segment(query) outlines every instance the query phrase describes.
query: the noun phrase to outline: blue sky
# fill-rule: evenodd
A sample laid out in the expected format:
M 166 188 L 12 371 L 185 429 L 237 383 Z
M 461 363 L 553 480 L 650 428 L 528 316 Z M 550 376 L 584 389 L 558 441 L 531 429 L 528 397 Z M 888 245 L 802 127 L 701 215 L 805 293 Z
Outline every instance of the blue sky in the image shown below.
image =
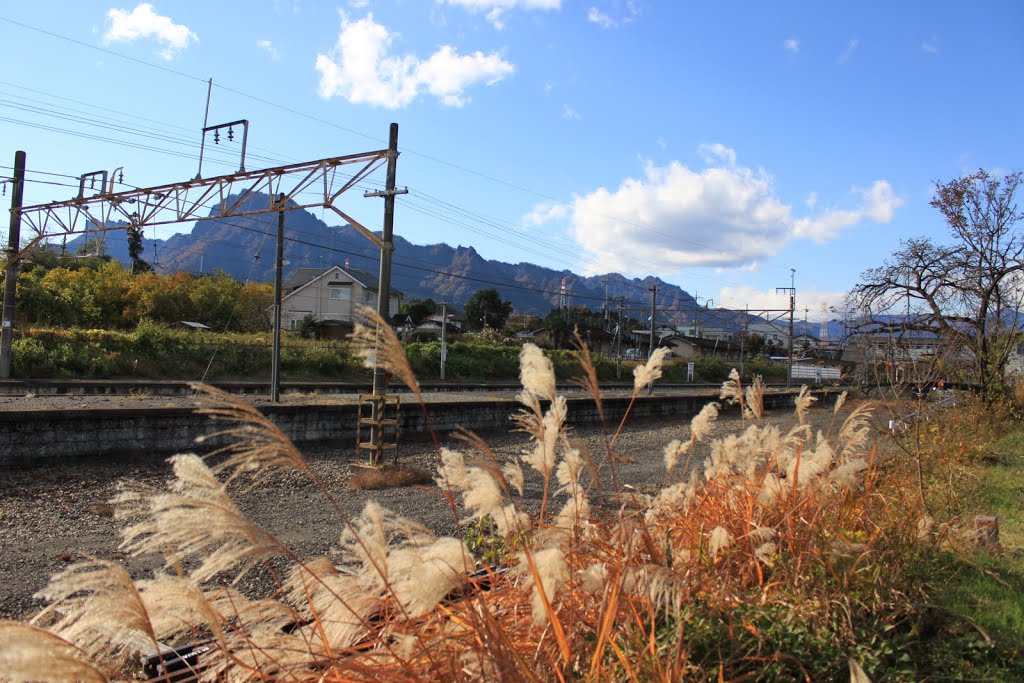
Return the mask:
M 822 303 L 836 305 L 864 269 L 880 264 L 906 237 L 947 235 L 937 213 L 928 206 L 934 183 L 982 168 L 1002 172 L 1022 168 L 1024 5 L 1018 2 L 698 3 L 646 0 L 353 0 L 339 4 L 304 0 L 128 3 L 36 1 L 0 7 L 0 57 L 9 67 L 0 79 L 0 165 L 10 166 L 16 149 L 26 150 L 31 180 L 75 183 L 61 176 L 125 166 L 125 182 L 142 187 L 193 178 L 208 78 L 214 79 L 209 123 L 250 119 L 251 168 L 384 148 L 390 121 L 400 124 L 398 182 L 411 190 L 397 201 L 395 232 L 414 242 L 474 245 L 483 257 L 593 273 L 655 274 L 718 306 L 778 306 L 773 289 L 788 285 L 794 268 L 799 307 L 816 320 Z M 346 210 L 372 229 L 382 224 L 382 202 L 357 192 L 347 200 Z M 69 198 L 77 189 L 34 182 L 27 187 L 26 204 Z M 234 170 L 228 155 L 204 163 L 204 175 Z M 149 235 L 166 238 L 173 228 L 162 227 Z

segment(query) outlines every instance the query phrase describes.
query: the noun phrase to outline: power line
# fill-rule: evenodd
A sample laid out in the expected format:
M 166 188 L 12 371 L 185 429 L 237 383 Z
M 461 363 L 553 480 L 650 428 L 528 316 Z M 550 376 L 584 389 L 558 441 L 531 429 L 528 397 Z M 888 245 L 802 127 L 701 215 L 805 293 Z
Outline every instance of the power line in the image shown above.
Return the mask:
M 195 81 L 206 83 L 205 79 L 161 65 L 76 40 L 70 37 L 0 16 L 0 20 L 84 47 L 92 49 Z M 530 194 L 555 203 L 561 206 L 571 206 L 562 200 L 515 183 L 406 147 L 403 151 L 481 178 Z M 348 128 L 327 120 L 234 88 L 214 83 L 217 88 L 303 118 L 377 142 L 383 142 L 380 138 Z M 682 239 L 657 230 L 649 226 L 616 216 L 607 216 L 616 222 L 676 241 L 725 254 L 729 253 L 705 243 Z

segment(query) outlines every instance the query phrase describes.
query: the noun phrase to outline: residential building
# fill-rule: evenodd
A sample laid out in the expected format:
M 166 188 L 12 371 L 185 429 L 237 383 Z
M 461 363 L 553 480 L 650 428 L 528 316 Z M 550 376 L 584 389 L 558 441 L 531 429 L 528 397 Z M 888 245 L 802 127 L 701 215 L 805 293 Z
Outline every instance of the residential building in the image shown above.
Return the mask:
M 334 265 L 325 269 L 313 268 L 299 268 L 287 280 L 284 286 L 285 294 L 282 300 L 282 329 L 296 329 L 307 316 L 320 323 L 322 331 L 327 336 L 342 336 L 350 330 L 357 319 L 356 308 L 360 305 L 376 307 L 379 286 L 378 279 L 375 275 L 362 270 Z M 398 313 L 402 293 L 392 287 L 389 305 L 389 319 Z
M 671 348 L 672 357 L 688 360 L 692 360 L 701 357 L 712 357 L 727 360 L 739 360 L 741 356 L 741 348 L 739 344 L 718 339 L 691 337 L 680 335 L 670 335 L 660 339 L 659 346 Z

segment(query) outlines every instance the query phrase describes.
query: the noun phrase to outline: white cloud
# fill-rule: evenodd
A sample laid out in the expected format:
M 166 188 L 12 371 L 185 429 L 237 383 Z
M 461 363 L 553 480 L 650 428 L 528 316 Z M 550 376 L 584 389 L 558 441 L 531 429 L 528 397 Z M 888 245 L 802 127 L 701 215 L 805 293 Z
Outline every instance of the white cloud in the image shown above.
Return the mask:
M 618 16 L 617 18 L 601 10 L 595 6 L 590 6 L 587 12 L 587 20 L 605 29 L 617 28 L 624 25 L 630 24 L 640 13 L 639 5 L 633 0 L 626 0 L 624 7 L 619 7 L 619 3 L 615 3 Z
M 921 46 L 922 51 L 928 54 L 936 54 L 938 51 L 937 41 L 934 37 L 930 40 L 924 41 Z
M 800 43 L 798 39 L 794 38 L 788 38 L 783 42 L 784 49 L 790 52 L 795 54 L 800 51 Z
M 713 167 L 697 173 L 676 161 L 661 167 L 648 162 L 643 179 L 628 178 L 614 191 L 600 188 L 584 196 L 575 198 L 572 219 L 572 231 L 577 241 L 589 252 L 599 257 L 602 269 L 632 271 L 635 260 L 654 261 L 663 267 L 714 266 L 737 267 L 777 252 L 789 236 L 791 222 L 790 209 L 774 196 L 771 177 L 747 168 Z
M 852 209 L 830 209 L 812 217 L 794 217 L 793 208 L 776 197 L 773 180 L 765 171 L 738 165 L 735 151 L 719 143 L 703 145 L 698 150 L 710 166 L 702 170 L 692 170 L 676 160 L 664 166 L 646 163 L 642 177 L 624 179 L 616 190 L 602 187 L 574 199 L 570 210 L 563 215 L 542 204 L 528 215 L 532 223 L 567 218 L 573 238 L 600 264 L 599 269 L 633 272 L 637 262 L 646 262 L 666 273 L 686 267 L 749 268 L 781 251 L 793 239 L 810 239 L 820 243 L 837 237 L 842 230 L 866 220 L 884 223 L 891 220 L 894 210 L 902 204 L 887 181 L 879 180 L 866 190 L 857 190 L 861 205 Z M 809 205 L 817 204 L 817 195 L 813 193 L 807 199 Z
M 837 64 L 845 64 L 853 55 L 859 45 L 859 39 L 852 39 L 847 44 L 845 49 L 837 59 Z
M 270 40 L 258 40 L 256 44 L 260 48 L 267 52 L 271 59 L 276 60 L 280 59 L 280 51 L 274 46 Z
M 487 20 L 498 30 L 502 30 L 504 26 L 503 15 L 508 11 L 517 9 L 528 10 L 540 10 L 544 11 L 561 10 L 561 0 L 436 0 L 442 4 L 461 7 L 474 14 L 484 13 Z
M 563 105 L 563 109 L 562 118 L 569 120 L 578 120 L 582 118 L 580 114 L 567 104 Z
M 719 162 L 724 162 L 729 166 L 735 166 L 736 162 L 736 156 L 734 150 L 720 143 L 715 143 L 711 144 L 701 144 L 698 148 L 698 153 L 707 164 L 712 165 Z
M 498 53 L 485 54 L 479 51 L 461 56 L 453 46 L 443 45 L 424 61 L 411 54 L 396 56 L 388 54 L 395 36 L 384 26 L 373 21 L 372 13 L 357 21 L 350 21 L 342 12 L 340 33 L 335 47 L 330 54 L 318 53 L 315 66 L 320 75 L 318 94 L 325 99 L 341 96 L 353 103 L 364 103 L 394 109 L 406 106 L 424 92 L 431 94 L 447 106 L 461 107 L 470 101 L 465 89 L 478 84 L 493 85 L 514 72 L 515 66 L 502 59 Z
M 521 219 L 522 226 L 531 227 L 548 223 L 554 221 L 564 219 L 570 215 L 571 209 L 570 205 L 563 203 L 546 202 L 537 205 Z
M 588 9 L 587 20 L 592 23 L 596 24 L 606 29 L 615 27 L 619 24 L 612 17 L 599 10 L 597 7 L 592 6 Z
M 102 38 L 104 45 L 116 42 L 130 42 L 142 38 L 153 38 L 164 47 L 158 53 L 164 60 L 172 60 L 176 53 L 186 48 L 192 43 L 198 43 L 198 36 L 184 24 L 175 24 L 168 16 L 158 15 L 153 5 L 148 3 L 141 3 L 129 12 L 123 9 L 112 8 L 106 13 L 110 25 Z
M 831 209 L 814 218 L 803 218 L 795 221 L 793 233 L 795 237 L 808 238 L 820 243 L 836 238 L 843 229 L 857 224 L 866 218 L 878 223 L 890 223 L 894 211 L 903 204 L 902 198 L 896 196 L 890 184 L 884 180 L 876 180 L 868 190 L 856 190 L 862 197 L 862 205 L 854 209 Z
M 817 193 L 812 191 L 807 197 L 805 201 L 806 206 L 811 209 L 814 209 L 817 203 L 818 199 Z
M 748 286 L 727 286 L 722 288 L 714 299 L 715 305 L 725 308 L 741 309 L 747 307 L 755 314 L 757 310 L 774 309 L 780 310 L 789 308 L 789 294 L 784 292 L 780 293 L 773 290 L 763 290 Z M 825 303 L 826 319 L 834 319 L 839 315 L 827 310 L 834 305 L 839 310 L 846 296 L 844 292 L 834 292 L 822 291 L 813 286 L 801 286 L 799 280 L 799 272 L 797 272 L 797 283 L 796 319 L 802 321 L 804 317 L 804 310 L 807 309 L 807 320 L 818 323 L 822 318 L 821 304 Z M 788 271 L 778 286 L 782 287 L 790 285 Z M 788 314 L 783 322 L 779 325 L 788 328 Z
M 357 9 L 361 9 L 365 8 L 370 4 L 370 0 L 349 0 L 350 7 Z

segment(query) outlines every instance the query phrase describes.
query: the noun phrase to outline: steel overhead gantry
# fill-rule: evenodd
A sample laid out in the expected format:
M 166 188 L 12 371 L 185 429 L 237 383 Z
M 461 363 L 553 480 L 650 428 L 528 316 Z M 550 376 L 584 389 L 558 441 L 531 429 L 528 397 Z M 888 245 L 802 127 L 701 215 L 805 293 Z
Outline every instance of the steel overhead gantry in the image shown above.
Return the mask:
M 383 247 L 382 239 L 335 205 L 339 197 L 373 172 L 388 159 L 389 149 L 378 150 L 208 178 L 201 178 L 158 186 L 109 193 L 106 182 L 102 182 L 102 192 L 86 197 L 83 181 L 78 198 L 23 207 L 20 212 L 22 221 L 33 234 L 30 243 L 13 258 L 19 259 L 40 241 L 48 238 L 93 232 L 103 233 L 124 228 L 124 224 L 112 227 L 111 222 L 125 222 L 136 227 L 149 227 L 182 222 L 229 218 L 321 207 L 332 210 L 378 247 Z M 266 194 L 266 205 L 254 207 L 245 201 L 255 193 Z M 300 195 L 311 190 L 318 191 L 311 199 L 303 199 Z M 353 174 L 344 173 L 344 167 L 361 165 Z
M 382 321 L 389 319 L 391 265 L 395 196 L 409 191 L 395 186 L 398 124 L 390 124 L 389 148 L 245 172 L 243 151 L 240 171 L 227 175 L 196 179 L 115 193 L 113 178 L 118 172 L 95 171 L 81 175 L 78 198 L 22 207 L 20 198 L 23 185 L 24 153 L 18 151 L 15 196 L 11 209 L 12 225 L 6 266 L 7 274 L 0 346 L 0 377 L 9 377 L 10 345 L 13 329 L 14 283 L 18 262 L 43 239 L 93 232 L 102 234 L 128 226 L 142 228 L 175 223 L 277 213 L 279 218 L 275 292 L 275 341 L 272 395 L 277 398 L 277 375 L 283 231 L 283 212 L 319 207 L 331 209 L 381 250 L 377 309 Z M 387 166 L 386 190 L 366 193 L 364 197 L 385 197 L 385 208 L 382 235 L 378 236 L 334 204 L 338 198 L 386 162 Z M 375 364 L 371 400 L 371 464 L 380 465 L 383 447 L 384 405 L 388 397 L 384 395 L 384 370 Z M 20 223 L 24 222 L 33 235 L 26 246 L 18 250 Z M 93 188 L 99 178 L 100 192 L 86 197 L 86 180 Z M 257 194 L 266 196 L 265 204 L 255 205 L 249 200 Z M 303 200 L 300 195 L 315 190 L 315 200 Z M 202 129 L 207 131 L 244 122 L 240 121 Z M 352 174 L 342 167 L 357 166 Z

